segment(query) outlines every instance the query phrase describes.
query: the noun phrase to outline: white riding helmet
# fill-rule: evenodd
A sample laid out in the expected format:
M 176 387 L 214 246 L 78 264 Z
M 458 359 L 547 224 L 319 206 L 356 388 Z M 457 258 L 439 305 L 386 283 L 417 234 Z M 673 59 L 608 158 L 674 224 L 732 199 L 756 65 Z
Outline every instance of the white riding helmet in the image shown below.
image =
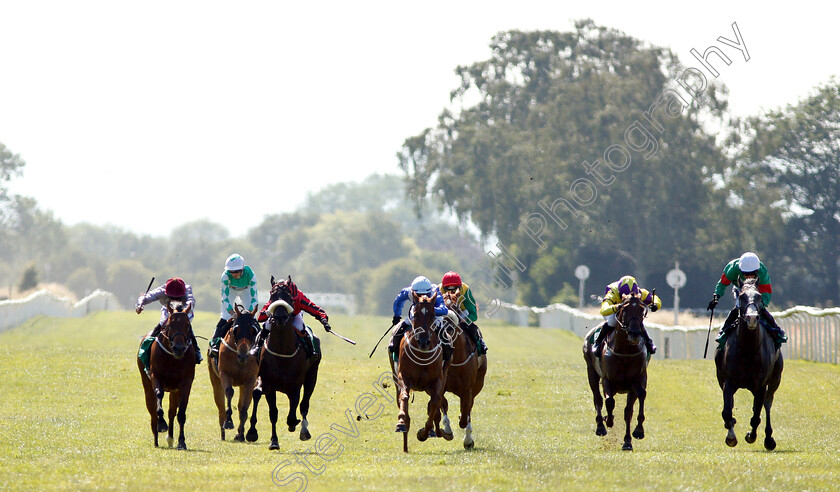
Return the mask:
M 755 272 L 759 270 L 760 266 L 760 262 L 759 258 L 755 253 L 751 252 L 745 252 L 739 259 L 739 267 L 742 273 L 746 273 Z
M 417 276 L 413 281 L 410 288 L 412 292 L 422 295 L 430 295 L 433 289 L 433 285 L 427 277 L 423 276 Z
M 225 265 L 226 271 L 235 271 L 242 270 L 245 265 L 244 259 L 238 254 L 233 254 L 227 258 Z

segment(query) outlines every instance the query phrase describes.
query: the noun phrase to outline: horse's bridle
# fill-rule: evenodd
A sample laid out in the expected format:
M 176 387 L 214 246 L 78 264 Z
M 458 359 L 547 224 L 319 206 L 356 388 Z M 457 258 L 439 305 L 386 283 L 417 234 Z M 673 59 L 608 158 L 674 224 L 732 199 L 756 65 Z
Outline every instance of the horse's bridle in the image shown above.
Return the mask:
M 159 347 L 167 353 L 175 358 L 176 354 L 172 350 L 173 338 L 170 334 L 171 328 L 171 315 L 166 321 L 163 328 L 155 339 Z M 192 344 L 192 340 L 187 333 L 178 332 L 174 336 L 180 335 L 184 336 L 186 340 L 186 350 L 188 350 Z M 165 344 L 160 341 L 161 335 L 168 342 Z

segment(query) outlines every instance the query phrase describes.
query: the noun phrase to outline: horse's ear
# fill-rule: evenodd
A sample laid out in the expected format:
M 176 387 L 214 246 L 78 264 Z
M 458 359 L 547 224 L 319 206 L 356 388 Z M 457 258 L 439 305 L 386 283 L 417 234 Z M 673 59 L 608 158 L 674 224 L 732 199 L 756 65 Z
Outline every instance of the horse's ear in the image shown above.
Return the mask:
M 290 284 L 293 283 L 290 274 L 289 276 L 288 274 L 287 279 Z
M 413 303 L 417 303 L 419 299 L 419 297 L 416 292 L 411 291 L 413 292 L 411 292 Z
M 270 283 L 272 287 L 276 284 L 275 278 L 272 274 L 270 278 Z
M 259 309 L 259 307 L 258 305 L 254 307 L 253 311 L 251 311 L 251 315 L 254 316 L 256 316 Z
M 191 312 L 192 308 L 192 304 L 186 303 L 186 307 L 183 312 L 186 314 L 188 314 Z

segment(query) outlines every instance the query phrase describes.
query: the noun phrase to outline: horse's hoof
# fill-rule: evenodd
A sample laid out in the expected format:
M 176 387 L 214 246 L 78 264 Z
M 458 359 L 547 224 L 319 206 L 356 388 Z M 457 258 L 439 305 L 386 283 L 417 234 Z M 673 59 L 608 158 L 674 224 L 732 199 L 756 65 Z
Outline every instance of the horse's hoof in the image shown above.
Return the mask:
M 246 436 L 246 440 L 249 442 L 256 442 L 258 439 L 258 433 L 256 429 L 252 428 L 247 432 Z
M 273 439 L 269 447 L 270 450 L 279 450 L 279 446 L 278 441 L 274 440 Z
M 442 432 L 441 438 L 442 436 L 445 440 L 450 441 L 454 439 L 454 434 L 450 432 L 451 433 L 448 433 Z
M 471 442 L 464 442 L 463 447 L 464 445 L 465 450 L 469 450 L 473 449 L 475 444 L 474 441 L 469 441 Z
M 627 451 L 632 451 L 633 449 L 633 447 L 631 443 L 629 442 L 625 442 L 622 446 L 622 450 Z
M 764 445 L 767 450 L 771 451 L 775 449 L 776 448 L 776 444 L 775 440 L 771 437 L 766 437 L 764 441 Z
M 429 433 L 429 437 L 434 438 L 438 437 L 433 428 Z
M 605 427 L 604 427 L 603 424 L 597 426 L 595 433 L 599 436 L 605 436 L 607 435 L 607 431 Z
M 614 421 L 614 420 L 613 416 L 610 416 L 605 419 L 606 427 L 610 427 L 609 428 L 613 427 Z
M 224 441 L 226 440 L 226 437 L 224 429 L 222 429 L 221 434 L 221 440 Z
M 398 423 L 396 427 L 395 432 L 402 433 L 407 433 L 408 429 L 406 425 L 401 423 Z
M 185 442 L 179 442 L 178 447 L 177 445 L 177 450 L 187 450 L 187 446 L 186 446 Z
M 637 439 L 642 439 L 645 437 L 644 430 L 640 428 L 636 428 L 632 434 L 633 437 Z
M 756 438 L 756 433 L 752 432 L 748 432 L 745 436 L 745 440 L 746 442 L 751 444 L 755 442 Z
M 429 436 L 429 433 L 424 429 L 420 429 L 417 433 L 417 437 L 418 441 L 423 442 L 427 440 Z
M 300 440 L 302 441 L 306 441 L 310 439 L 311 437 L 311 435 L 309 431 L 303 428 L 300 434 Z
M 161 420 L 159 420 L 158 427 L 158 432 L 160 433 L 164 433 L 168 431 L 168 426 L 165 421 Z
M 229 419 L 225 422 L 224 427 L 226 429 L 234 429 L 235 427 L 231 419 Z
M 732 438 L 728 437 L 727 437 L 725 443 L 730 447 L 735 447 L 737 444 L 737 439 L 733 437 Z
M 237 433 L 234 438 L 234 442 L 245 442 L 245 439 L 242 433 Z

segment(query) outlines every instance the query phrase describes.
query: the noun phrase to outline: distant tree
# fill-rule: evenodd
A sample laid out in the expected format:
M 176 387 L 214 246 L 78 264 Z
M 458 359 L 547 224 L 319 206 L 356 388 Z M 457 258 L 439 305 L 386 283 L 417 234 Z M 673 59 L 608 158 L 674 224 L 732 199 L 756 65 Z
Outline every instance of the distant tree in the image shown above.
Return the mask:
M 142 295 L 151 278 L 154 274 L 137 260 L 120 260 L 110 264 L 107 268 L 107 290 L 115 294 L 122 305 L 130 307 L 134 305 L 138 297 Z M 165 279 L 162 278 L 157 280 L 161 285 Z
M 25 268 L 21 280 L 18 285 L 19 292 L 24 292 L 36 288 L 39 283 L 38 272 L 36 265 L 30 265 Z
M 787 259 L 791 266 L 807 279 L 806 285 L 812 286 L 810 295 L 815 295 L 825 303 L 840 304 L 840 186 L 840 80 L 832 79 L 829 83 L 822 85 L 809 97 L 797 104 L 759 117 L 752 118 L 743 123 L 743 132 L 746 136 L 740 141 L 745 168 L 760 172 L 763 179 L 771 179 L 777 186 L 779 198 L 783 199 L 790 211 L 786 216 L 786 233 L 795 243 L 789 250 Z
M 88 295 L 94 290 L 98 288 L 105 287 L 98 278 L 96 271 L 90 267 L 82 267 L 77 269 L 67 277 L 63 284 L 72 291 L 78 298 L 82 298 Z
M 725 93 L 713 85 L 706 87 L 701 99 L 679 94 L 673 88 L 684 70 L 674 54 L 588 20 L 577 22 L 572 33 L 504 31 L 492 38 L 490 59 L 456 69 L 462 84 L 452 92 L 453 100 L 466 96 L 479 102 L 456 113 L 444 109 L 436 126 L 406 140 L 398 156 L 408 179 L 409 194 L 419 205 L 429 198 L 447 205 L 461 220 L 475 223 L 485 238 L 497 238 L 521 263 L 514 275 L 522 303 L 544 305 L 570 280 L 576 263 L 588 263 L 598 269 L 592 276 L 605 283 L 627 271 L 644 280 L 664 263 L 687 257 L 701 258 L 705 245 L 697 240 L 723 206 L 714 202 L 713 182 L 728 161 L 700 121 L 720 122 L 726 106 Z M 543 230 L 536 240 L 524 225 Z

